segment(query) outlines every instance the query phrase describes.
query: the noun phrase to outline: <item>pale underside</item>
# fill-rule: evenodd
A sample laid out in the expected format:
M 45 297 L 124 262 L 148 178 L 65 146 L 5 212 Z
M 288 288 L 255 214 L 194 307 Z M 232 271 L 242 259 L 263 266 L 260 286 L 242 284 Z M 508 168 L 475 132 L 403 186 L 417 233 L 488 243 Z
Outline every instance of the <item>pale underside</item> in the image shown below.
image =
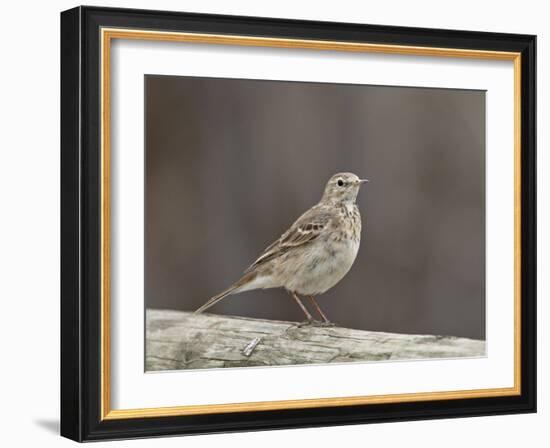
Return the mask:
M 324 293 L 338 283 L 349 271 L 357 255 L 360 242 L 361 221 L 357 207 L 353 204 L 335 208 L 324 204 L 320 204 L 305 212 L 280 238 L 267 248 L 257 260 L 245 272 L 256 274 L 253 279 L 240 286 L 235 292 L 278 287 L 303 295 L 313 296 Z

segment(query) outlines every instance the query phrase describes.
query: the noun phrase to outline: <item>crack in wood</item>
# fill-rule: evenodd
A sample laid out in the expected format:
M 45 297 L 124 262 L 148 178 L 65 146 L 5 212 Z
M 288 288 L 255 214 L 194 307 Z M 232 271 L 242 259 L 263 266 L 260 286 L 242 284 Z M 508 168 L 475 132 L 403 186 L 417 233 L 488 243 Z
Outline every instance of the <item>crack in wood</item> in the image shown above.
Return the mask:
M 206 314 L 196 314 L 180 311 L 148 309 L 146 313 L 146 371 L 188 369 L 201 369 L 227 367 L 268 366 L 391 360 L 470 357 L 485 356 L 485 341 L 439 335 L 413 335 L 359 330 L 336 327 L 298 327 L 297 323 Z

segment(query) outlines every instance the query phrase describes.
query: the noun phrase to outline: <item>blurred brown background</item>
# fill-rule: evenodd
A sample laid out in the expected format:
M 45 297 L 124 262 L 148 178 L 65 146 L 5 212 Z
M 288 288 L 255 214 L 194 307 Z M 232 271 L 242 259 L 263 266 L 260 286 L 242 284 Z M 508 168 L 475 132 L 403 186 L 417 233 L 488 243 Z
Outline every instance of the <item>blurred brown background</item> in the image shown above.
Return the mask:
M 303 212 L 319 200 L 328 177 L 339 171 L 351 171 L 372 181 L 359 193 L 358 203 L 363 219 L 362 243 L 352 271 L 336 286 L 318 299 L 323 310 L 340 326 L 378 331 L 451 335 L 485 339 L 485 92 L 458 90 L 158 76 L 146 75 L 146 165 L 145 298 L 147 307 L 192 310 L 239 278 L 245 268 Z M 302 321 L 303 315 L 292 298 L 282 289 L 247 292 L 226 298 L 208 312 L 272 319 Z

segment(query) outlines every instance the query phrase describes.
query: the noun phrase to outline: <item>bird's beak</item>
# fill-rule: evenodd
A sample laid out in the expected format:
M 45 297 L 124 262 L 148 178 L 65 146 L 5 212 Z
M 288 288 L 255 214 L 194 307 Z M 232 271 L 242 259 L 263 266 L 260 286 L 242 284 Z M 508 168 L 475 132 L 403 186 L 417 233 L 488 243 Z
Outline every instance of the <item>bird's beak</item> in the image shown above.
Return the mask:
M 363 184 L 370 181 L 367 179 L 360 179 L 356 182 L 361 185 L 362 184 Z

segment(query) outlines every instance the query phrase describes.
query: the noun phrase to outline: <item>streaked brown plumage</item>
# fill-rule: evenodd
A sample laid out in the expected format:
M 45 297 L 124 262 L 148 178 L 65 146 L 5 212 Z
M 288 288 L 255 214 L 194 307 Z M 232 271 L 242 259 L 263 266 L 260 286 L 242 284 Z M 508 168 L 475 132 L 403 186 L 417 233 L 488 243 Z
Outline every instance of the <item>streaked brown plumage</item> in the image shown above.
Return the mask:
M 195 312 L 201 313 L 229 295 L 249 290 L 282 287 L 291 293 L 303 311 L 310 323 L 315 321 L 298 296 L 303 295 L 309 298 L 323 320 L 323 324 L 330 324 L 313 297 L 325 292 L 339 282 L 350 269 L 356 257 L 360 243 L 361 227 L 361 218 L 355 201 L 361 184 L 365 182 L 352 173 L 338 173 L 329 179 L 320 202 L 302 214 L 282 236 L 265 249 L 252 265 L 247 268 L 243 277 L 224 291 L 213 297 Z

